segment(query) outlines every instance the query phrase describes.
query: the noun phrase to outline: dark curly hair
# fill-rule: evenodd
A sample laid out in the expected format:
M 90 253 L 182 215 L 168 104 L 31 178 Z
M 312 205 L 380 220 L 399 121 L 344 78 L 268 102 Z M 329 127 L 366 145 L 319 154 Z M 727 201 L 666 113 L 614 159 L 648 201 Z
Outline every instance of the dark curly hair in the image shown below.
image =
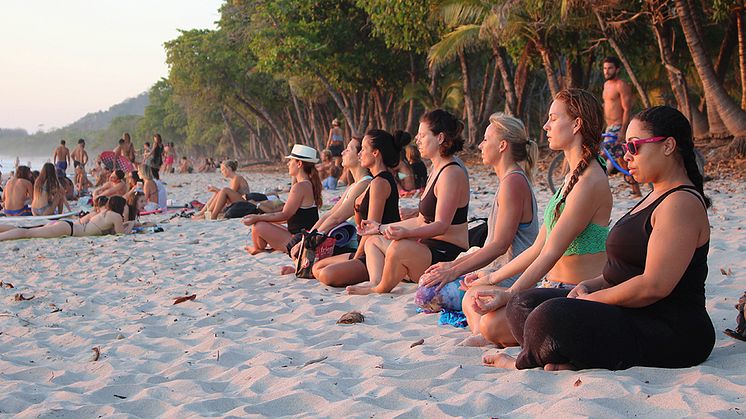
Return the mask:
M 420 118 L 420 122 L 427 123 L 431 131 L 436 135 L 444 133 L 444 140 L 440 147 L 440 152 L 441 156 L 446 157 L 450 156 L 462 150 L 465 142 L 462 136 L 464 125 L 461 121 L 448 111 L 441 109 L 436 109 L 426 113 Z

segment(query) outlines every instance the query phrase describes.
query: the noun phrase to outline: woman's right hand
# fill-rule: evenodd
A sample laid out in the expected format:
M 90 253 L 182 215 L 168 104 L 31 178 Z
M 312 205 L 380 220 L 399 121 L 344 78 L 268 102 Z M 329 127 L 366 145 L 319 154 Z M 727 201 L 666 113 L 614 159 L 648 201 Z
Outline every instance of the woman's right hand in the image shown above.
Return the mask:
M 591 294 L 593 291 L 587 284 L 588 281 L 583 281 L 575 286 L 570 292 L 567 296 L 567 298 L 577 298 L 586 295 Z
M 380 234 L 380 228 L 381 224 L 375 221 L 363 220 L 361 223 L 359 230 L 359 234 L 364 236 L 371 235 L 376 235 Z
M 210 192 L 214 193 L 218 192 L 218 190 L 215 186 L 211 185 L 208 185 L 207 190 Z
M 436 291 L 438 291 L 446 285 L 456 279 L 452 269 L 452 262 L 441 262 L 427 268 L 426 270 L 420 278 L 419 283 L 422 286 L 428 287 L 437 286 Z
M 477 285 L 483 285 L 482 279 L 488 276 L 482 271 L 478 271 L 469 273 L 464 276 L 463 280 L 460 281 L 460 290 L 466 291 L 470 288 Z M 485 285 L 489 285 L 488 283 L 483 284 Z

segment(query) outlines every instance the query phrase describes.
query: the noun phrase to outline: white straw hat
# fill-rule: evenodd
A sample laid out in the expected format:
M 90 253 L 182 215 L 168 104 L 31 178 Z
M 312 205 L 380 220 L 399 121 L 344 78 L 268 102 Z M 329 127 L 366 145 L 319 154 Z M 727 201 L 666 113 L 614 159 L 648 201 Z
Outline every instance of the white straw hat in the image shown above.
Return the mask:
M 292 149 L 291 154 L 285 157 L 288 159 L 295 159 L 301 161 L 313 163 L 318 163 L 319 161 L 317 151 L 313 148 L 305 145 L 295 144 Z

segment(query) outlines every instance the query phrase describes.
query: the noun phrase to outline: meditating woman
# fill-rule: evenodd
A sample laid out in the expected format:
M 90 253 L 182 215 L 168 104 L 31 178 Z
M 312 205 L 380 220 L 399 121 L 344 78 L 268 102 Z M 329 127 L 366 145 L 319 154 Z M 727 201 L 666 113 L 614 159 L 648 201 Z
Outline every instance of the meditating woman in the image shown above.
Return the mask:
M 230 185 L 221 189 L 217 188 L 212 185 L 208 186 L 208 191 L 213 193 L 213 195 L 202 209 L 193 218 L 217 219 L 219 214 L 224 210 L 224 208 L 235 202 L 246 201 L 245 197 L 250 191 L 249 185 L 245 178 L 237 173 L 238 166 L 238 162 L 234 160 L 226 160 L 221 163 L 220 170 L 224 178 L 230 180 Z
M 497 112 L 489 118 L 490 123 L 479 146 L 481 151 L 483 164 L 492 167 L 499 180 L 498 186 L 487 223 L 487 238 L 483 247 L 478 250 L 458 258 L 451 262 L 441 262 L 430 266 L 420 278 L 416 299 L 422 308 L 435 311 L 445 308 L 455 311 L 461 311 L 461 297 L 456 280 L 462 275 L 467 274 L 470 278 L 479 275 L 474 271 L 493 272 L 519 255 L 533 244 L 539 230 L 537 206 L 531 184 L 533 170 L 538 154 L 537 144 L 528 138 L 524 124 L 519 119 Z M 501 286 L 511 286 L 519 276 L 514 275 L 502 282 Z M 457 303 L 441 307 L 433 306 L 451 300 Z M 440 295 L 440 290 L 449 285 L 444 295 Z
M 354 212 L 356 225 L 361 229 L 363 221 L 388 224 L 400 221 L 398 204 L 399 200 L 397 187 L 393 174 L 388 170 L 398 165 L 402 148 L 411 141 L 411 136 L 407 132 L 397 131 L 393 136 L 386 131 L 374 129 L 368 131 L 363 139 L 362 147 L 359 153 L 360 165 L 374 175 L 365 191 L 354 199 Z M 371 236 L 363 236 L 355 253 L 340 255 L 324 259 L 315 263 L 313 267 L 314 277 L 326 285 L 340 287 L 361 283 L 369 280 L 365 254 L 366 242 Z
M 468 233 L 467 222 L 469 198 L 469 182 L 466 170 L 455 159 L 454 154 L 463 148 L 464 140 L 461 135 L 464 125 L 454 116 L 446 111 L 438 109 L 424 114 L 420 120 L 417 142 L 422 157 L 432 160 L 433 169 L 420 202 L 418 217 L 394 223 L 382 223 L 372 220 L 363 221 L 361 234 L 369 236 L 365 244 L 365 254 L 370 283 L 347 287 L 347 293 L 354 294 L 388 293 L 406 277 L 417 282 L 425 269 L 435 263 L 453 260 L 468 247 Z
M 81 237 L 107 234 L 113 230 L 115 234 L 127 233 L 131 232 L 132 222 L 124 222 L 123 217 L 124 209 L 126 205 L 125 199 L 120 196 L 109 197 L 105 210 L 98 213 L 92 213 L 76 221 L 68 220 L 57 220 L 43 226 L 29 229 L 23 228 L 15 228 L 14 226 L 0 225 L 0 241 L 30 238 L 55 238 L 69 236 Z
M 535 241 L 528 249 L 495 272 L 465 279 L 462 283 L 468 290 L 462 303 L 472 334 L 483 336 L 482 343 L 491 342 L 505 347 L 518 344 L 510 331 L 505 314 L 505 305 L 513 293 L 533 287 L 541 281 L 540 287 L 570 289 L 583 280 L 598 277 L 606 261 L 605 246 L 612 204 L 612 197 L 604 167 L 598 159 L 598 154 L 604 120 L 601 104 L 592 94 L 580 89 L 568 89 L 558 93 L 550 106 L 548 119 L 544 126 L 550 149 L 564 152 L 565 159 L 573 169 L 555 195 L 550 199 L 544 212 L 543 224 Z M 518 274 L 519 278 L 508 288 L 502 286 L 502 282 Z
M 293 235 L 299 232 L 303 229 L 310 230 L 319 219 L 318 210 L 322 204 L 322 186 L 315 165 L 319 160 L 315 149 L 307 146 L 296 144 L 293 148 L 291 154 L 286 157 L 289 174 L 294 180 L 286 202 L 281 212 L 247 215 L 242 220 L 245 225 L 252 226 L 252 245 L 244 247 L 246 251 L 253 255 L 266 250 L 268 244 L 271 249 L 287 252 L 287 245 Z M 287 227 L 279 223 L 287 222 Z
M 582 282 L 572 290 L 530 290 L 518 293 L 510 299 L 507 310 L 510 328 L 523 348 L 516 360 L 502 355 L 486 356 L 486 361 L 502 367 L 527 368 L 543 367 L 547 370 L 601 368 L 616 370 L 637 366 L 680 368 L 698 365 L 707 359 L 715 343 L 714 328 L 705 306 L 705 285 L 710 234 L 707 212 L 710 203 L 703 191 L 703 180 L 696 163 L 690 124 L 678 110 L 664 105 L 642 111 L 633 118 L 626 132 L 625 159 L 635 180 L 640 183 L 653 182 L 653 191 L 622 217 L 610 232 L 607 243 L 608 260 L 601 275 Z
M 33 191 L 33 199 L 31 205 L 32 214 L 35 216 L 43 216 L 55 214 L 55 210 L 61 211 L 63 204 L 69 206 L 65 197 L 65 190 L 60 183 L 57 177 L 55 166 L 51 163 L 45 163 L 43 166 L 39 176 L 35 181 Z

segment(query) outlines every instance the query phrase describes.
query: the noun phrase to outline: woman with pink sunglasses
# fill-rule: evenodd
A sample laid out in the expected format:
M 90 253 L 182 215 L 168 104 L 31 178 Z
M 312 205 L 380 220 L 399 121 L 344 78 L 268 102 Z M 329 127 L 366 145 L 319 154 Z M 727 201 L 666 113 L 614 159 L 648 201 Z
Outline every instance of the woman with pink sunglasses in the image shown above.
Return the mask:
M 658 106 L 644 111 L 635 116 L 628 127 L 624 157 L 636 182 L 652 182 L 654 189 L 617 222 L 609 234 L 606 247 L 608 260 L 601 276 L 581 282 L 572 291 L 553 289 L 532 289 L 515 294 L 507 304 L 507 316 L 511 331 L 523 348 L 516 359 L 501 354 L 485 356 L 485 361 L 496 366 L 521 369 L 541 367 L 547 370 L 601 368 L 616 370 L 637 366 L 680 368 L 698 365 L 707 359 L 714 345 L 714 328 L 705 307 L 705 285 L 710 234 L 707 212 L 710 202 L 703 192 L 703 180 L 696 163 L 690 123 L 678 110 L 665 106 Z

